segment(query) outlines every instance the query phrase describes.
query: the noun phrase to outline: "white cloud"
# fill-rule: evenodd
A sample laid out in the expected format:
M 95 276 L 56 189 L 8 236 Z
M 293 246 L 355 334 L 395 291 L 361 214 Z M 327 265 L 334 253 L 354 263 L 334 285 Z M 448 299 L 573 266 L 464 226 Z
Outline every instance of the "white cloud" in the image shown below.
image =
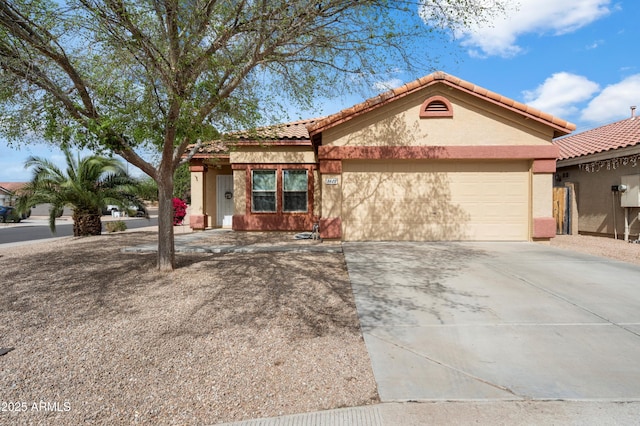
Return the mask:
M 396 78 L 392 78 L 392 79 L 384 81 L 379 81 L 374 83 L 373 86 L 376 91 L 382 92 L 386 91 L 402 86 L 403 82 L 401 79 Z
M 607 86 L 604 90 L 589 102 L 588 106 L 582 111 L 581 119 L 585 121 L 599 124 L 623 119 L 630 116 L 630 106 L 636 106 L 640 107 L 640 74 L 636 74 L 626 78 L 618 83 Z
M 517 10 L 508 10 L 506 16 L 498 16 L 486 25 L 474 26 L 469 29 L 459 30 L 456 35 L 462 40 L 461 44 L 469 49 L 469 54 L 473 56 L 496 56 L 509 57 L 514 56 L 522 52 L 523 48 L 517 44 L 518 37 L 525 34 L 554 35 L 560 35 L 573 32 L 609 14 L 611 0 L 520 0 Z
M 604 40 L 597 40 L 592 43 L 584 47 L 588 50 L 591 50 L 596 49 L 600 47 L 604 44 Z
M 590 99 L 599 89 L 599 85 L 582 76 L 565 72 L 559 72 L 546 79 L 543 83 L 533 90 L 523 92 L 524 99 L 526 103 L 545 112 L 561 117 L 568 117 L 578 112 L 577 105 Z

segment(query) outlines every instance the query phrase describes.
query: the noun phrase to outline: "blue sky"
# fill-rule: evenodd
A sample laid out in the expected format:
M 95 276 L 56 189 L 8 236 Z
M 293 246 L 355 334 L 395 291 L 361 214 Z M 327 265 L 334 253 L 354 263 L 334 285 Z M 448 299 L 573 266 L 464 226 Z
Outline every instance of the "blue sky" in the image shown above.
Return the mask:
M 443 56 L 439 68 L 448 73 L 500 94 L 530 105 L 576 124 L 578 132 L 630 117 L 630 106 L 637 105 L 640 109 L 640 56 L 637 52 L 637 24 L 640 17 L 640 0 L 521 0 L 511 2 L 520 6 L 509 11 L 506 17 L 496 17 L 489 25 L 457 33 L 448 47 L 457 54 Z M 29 155 L 45 156 L 55 161 L 62 161 L 61 153 L 44 145 L 21 146 L 19 150 L 11 148 L 0 138 L 0 182 L 28 181 L 31 173 L 22 166 Z M 331 114 L 360 102 L 365 98 L 349 96 L 344 98 L 322 101 L 313 116 Z M 405 82 L 401 71 L 378 83 L 378 87 L 394 88 Z

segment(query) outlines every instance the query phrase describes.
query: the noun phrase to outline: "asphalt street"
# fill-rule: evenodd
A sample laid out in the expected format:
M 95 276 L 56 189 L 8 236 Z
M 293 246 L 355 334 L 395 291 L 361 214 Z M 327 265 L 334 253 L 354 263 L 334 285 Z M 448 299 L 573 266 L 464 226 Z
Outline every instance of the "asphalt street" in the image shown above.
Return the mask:
M 73 223 L 71 219 L 64 216 L 56 221 L 56 233 L 52 234 L 49 228 L 48 219 L 43 217 L 31 217 L 18 223 L 0 223 L 0 245 L 4 244 L 25 242 L 71 236 L 73 235 Z M 133 229 L 157 225 L 157 217 L 153 216 L 149 219 L 143 218 L 126 218 L 127 229 Z M 103 222 L 103 233 L 104 231 L 104 220 Z

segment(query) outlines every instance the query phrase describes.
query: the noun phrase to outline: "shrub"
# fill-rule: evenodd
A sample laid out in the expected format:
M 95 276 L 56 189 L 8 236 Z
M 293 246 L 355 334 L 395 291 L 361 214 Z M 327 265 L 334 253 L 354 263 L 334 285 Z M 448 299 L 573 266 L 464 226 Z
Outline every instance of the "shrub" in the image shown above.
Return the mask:
M 183 222 L 185 215 L 186 217 L 186 212 L 187 206 L 186 202 L 179 198 L 173 198 L 173 205 L 174 217 L 173 222 L 174 226 L 181 225 Z
M 124 231 L 127 229 L 125 222 L 121 221 L 114 221 L 110 222 L 107 222 L 105 225 L 107 232 L 111 233 L 115 232 Z

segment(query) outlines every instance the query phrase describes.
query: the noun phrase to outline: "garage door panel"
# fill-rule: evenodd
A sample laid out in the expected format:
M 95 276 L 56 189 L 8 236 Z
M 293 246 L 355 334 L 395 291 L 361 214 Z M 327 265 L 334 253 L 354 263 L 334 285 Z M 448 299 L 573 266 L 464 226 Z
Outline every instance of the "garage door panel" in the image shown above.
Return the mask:
M 516 162 L 468 162 L 463 164 L 451 162 L 398 162 L 345 162 L 343 166 L 343 201 L 342 210 L 344 240 L 528 240 L 529 190 L 528 163 L 524 161 Z

